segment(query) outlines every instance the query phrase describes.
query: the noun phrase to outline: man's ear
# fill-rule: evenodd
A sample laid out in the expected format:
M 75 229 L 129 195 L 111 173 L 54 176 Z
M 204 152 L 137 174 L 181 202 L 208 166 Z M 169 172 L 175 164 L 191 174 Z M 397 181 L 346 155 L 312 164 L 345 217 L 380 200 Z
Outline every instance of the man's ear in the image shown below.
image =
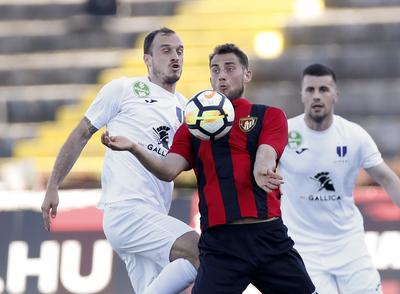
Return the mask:
M 336 104 L 338 102 L 340 94 L 340 91 L 338 90 L 336 90 L 336 96 L 334 100 L 334 104 Z
M 144 54 L 143 61 L 144 59 L 144 62 L 148 68 L 149 68 L 149 67 L 151 64 L 152 56 L 149 54 Z
M 252 77 L 252 71 L 250 70 L 246 70 L 244 77 L 244 80 L 246 83 L 251 81 Z

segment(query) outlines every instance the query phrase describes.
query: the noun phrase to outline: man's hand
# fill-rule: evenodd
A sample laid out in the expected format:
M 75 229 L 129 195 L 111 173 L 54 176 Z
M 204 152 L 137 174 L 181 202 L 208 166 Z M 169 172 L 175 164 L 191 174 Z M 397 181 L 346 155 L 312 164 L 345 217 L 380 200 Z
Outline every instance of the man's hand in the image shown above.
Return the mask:
M 283 179 L 282 178 L 279 174 L 274 171 L 270 169 L 263 169 L 258 171 L 257 172 L 256 170 L 254 174 L 257 185 L 262 189 L 268 193 L 274 191 L 272 190 L 278 189 L 281 184 L 283 183 Z
M 50 231 L 51 222 L 51 218 L 55 218 L 57 214 L 57 209 L 59 202 L 59 197 L 57 189 L 54 189 L 48 188 L 46 192 L 46 194 L 41 207 L 44 226 L 44 228 L 48 231 Z
M 135 145 L 135 143 L 134 143 L 127 138 L 122 136 L 109 136 L 109 132 L 106 132 L 102 134 L 101 139 L 102 144 L 115 151 L 132 151 Z

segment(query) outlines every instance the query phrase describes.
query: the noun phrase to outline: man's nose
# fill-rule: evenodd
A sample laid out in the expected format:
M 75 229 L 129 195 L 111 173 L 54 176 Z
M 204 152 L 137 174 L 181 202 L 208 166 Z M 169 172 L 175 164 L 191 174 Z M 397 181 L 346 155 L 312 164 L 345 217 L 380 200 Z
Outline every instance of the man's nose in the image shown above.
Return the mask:
M 179 56 L 177 52 L 176 51 L 172 51 L 171 55 L 171 59 L 174 60 L 178 60 L 179 58 Z
M 226 80 L 226 72 L 223 70 L 222 69 L 219 73 L 218 78 L 218 80 Z

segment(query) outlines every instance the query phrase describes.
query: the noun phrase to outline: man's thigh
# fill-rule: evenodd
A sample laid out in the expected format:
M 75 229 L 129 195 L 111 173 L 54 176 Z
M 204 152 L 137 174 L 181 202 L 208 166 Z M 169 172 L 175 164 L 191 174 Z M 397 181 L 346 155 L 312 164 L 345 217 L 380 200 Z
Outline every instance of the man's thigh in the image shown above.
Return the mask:
M 110 207 L 105 210 L 103 224 L 104 231 L 107 238 L 116 252 L 120 255 L 132 254 L 142 256 L 152 260 L 163 267 L 169 263 L 169 259 L 171 248 L 176 239 L 187 232 L 192 230 L 188 225 L 177 219 L 154 210 L 145 205 L 139 205 L 135 204 L 130 207 Z
M 202 294 L 206 293 L 221 294 L 241 294 L 246 288 L 250 282 L 249 274 L 251 270 L 248 265 L 247 262 L 233 256 L 226 255 L 216 253 L 218 254 L 210 254 L 200 255 L 200 265 L 194 287 L 191 294 Z
M 310 294 L 315 293 L 315 287 L 310 277 L 307 272 L 303 262 L 300 256 L 296 250 L 293 248 L 286 252 L 278 255 L 272 256 L 261 265 L 255 277 L 251 282 L 263 293 L 285 293 L 290 294 L 294 293 L 299 294 Z
M 308 252 L 307 253 L 303 252 L 301 256 L 305 264 L 306 269 L 311 278 L 312 281 L 316 287 L 318 294 L 339 294 L 338 290 L 336 278 L 330 266 L 328 261 L 326 260 L 326 256 L 320 255 L 314 251 L 314 253 Z M 331 258 L 329 256 L 328 260 Z
M 337 278 L 337 282 L 340 293 L 361 294 L 380 294 L 382 293 L 380 276 L 377 270 L 373 265 L 370 257 L 367 255 L 358 259 L 335 271 Z
M 339 294 L 336 278 L 335 276 L 326 271 L 314 270 L 308 270 L 308 272 L 313 282 L 316 287 L 318 294 Z M 346 293 L 348 292 L 344 292 L 342 293 Z
M 132 287 L 137 294 L 142 293 L 151 282 L 158 276 L 162 269 L 162 267 L 152 260 L 146 257 L 138 255 L 126 254 L 120 254 L 120 258 L 124 261 Z

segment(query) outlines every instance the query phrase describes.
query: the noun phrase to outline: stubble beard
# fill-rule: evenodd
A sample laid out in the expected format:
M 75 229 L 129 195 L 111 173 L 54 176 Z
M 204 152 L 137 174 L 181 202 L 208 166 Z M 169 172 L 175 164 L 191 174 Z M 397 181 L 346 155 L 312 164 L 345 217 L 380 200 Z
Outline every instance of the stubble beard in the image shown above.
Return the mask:
M 180 75 L 176 74 L 177 75 L 169 76 L 165 76 L 164 81 L 166 84 L 170 84 L 170 85 L 174 84 L 178 82 L 180 78 Z
M 158 70 L 154 70 L 152 74 L 160 80 L 165 84 L 172 85 L 178 82 L 179 80 L 181 75 L 179 71 L 179 73 L 174 73 L 170 74 L 164 73 Z
M 319 124 L 323 122 L 327 117 L 328 115 L 325 113 L 317 114 L 313 114 L 312 111 L 309 114 L 309 116 L 314 122 Z
M 242 96 L 244 92 L 244 87 L 242 86 L 241 88 L 234 90 L 226 94 L 225 94 L 228 99 L 231 100 L 232 100 L 242 97 Z

